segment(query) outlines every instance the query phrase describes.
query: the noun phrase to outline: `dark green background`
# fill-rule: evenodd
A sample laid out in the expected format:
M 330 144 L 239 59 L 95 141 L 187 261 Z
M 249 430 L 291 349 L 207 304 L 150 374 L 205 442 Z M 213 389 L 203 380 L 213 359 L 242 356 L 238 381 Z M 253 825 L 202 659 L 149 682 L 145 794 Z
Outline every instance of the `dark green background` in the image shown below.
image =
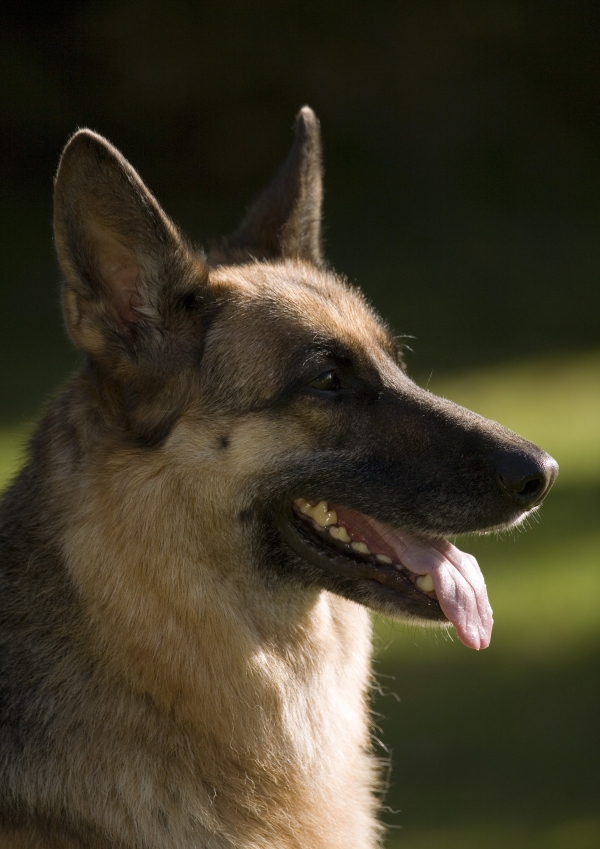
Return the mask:
M 443 375 L 473 366 L 488 368 L 453 397 L 518 429 L 555 453 L 563 469 L 539 525 L 517 540 L 468 542 L 486 570 L 497 618 L 491 649 L 480 655 L 435 636 L 380 622 L 377 673 L 384 692 L 374 703 L 394 769 L 384 818 L 403 831 L 392 831 L 388 845 L 416 849 L 587 849 L 599 845 L 598 724 L 600 637 L 590 615 L 597 579 L 600 455 L 592 450 L 594 386 L 600 367 L 584 353 L 598 347 L 600 304 L 600 3 L 583 0 L 425 0 L 208 2 L 123 0 L 51 2 L 6 1 L 0 5 L 0 422 L 9 441 L 78 360 L 62 330 L 52 235 L 52 179 L 62 147 L 74 128 L 87 125 L 109 137 L 125 153 L 175 220 L 200 244 L 231 230 L 288 150 L 294 114 L 304 102 L 313 106 L 322 121 L 326 170 L 325 233 L 328 256 L 337 268 L 359 283 L 398 332 L 413 334 L 410 370 L 444 392 Z
M 543 352 L 585 348 L 597 341 L 600 252 L 600 5 L 596 2 L 375 0 L 361 3 L 304 0 L 300 2 L 208 2 L 120 0 L 43 3 L 7 0 L 0 6 L 0 111 L 1 223 L 0 355 L 2 363 L 0 415 L 6 420 L 32 411 L 74 359 L 60 328 L 51 229 L 51 181 L 63 143 L 76 127 L 87 125 L 108 136 L 134 164 L 170 213 L 195 240 L 204 242 L 234 228 L 245 207 L 287 151 L 294 113 L 306 101 L 322 120 L 326 162 L 326 236 L 328 255 L 337 268 L 361 284 L 399 332 L 416 335 L 411 366 L 418 374 Z

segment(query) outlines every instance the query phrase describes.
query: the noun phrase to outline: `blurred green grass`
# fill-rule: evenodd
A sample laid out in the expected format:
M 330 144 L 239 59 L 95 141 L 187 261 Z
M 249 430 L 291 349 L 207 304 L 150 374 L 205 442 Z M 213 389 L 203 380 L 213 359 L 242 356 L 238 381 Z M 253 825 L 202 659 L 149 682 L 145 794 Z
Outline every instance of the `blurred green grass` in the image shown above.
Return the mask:
M 377 651 L 375 669 L 381 692 L 374 700 L 380 756 L 392 765 L 384 818 L 391 826 L 388 849 L 495 849 L 509 845 L 514 849 L 587 849 L 600 844 L 597 768 L 600 740 L 598 717 L 600 644 L 600 351 L 575 357 L 547 359 L 431 380 L 430 389 L 508 426 L 541 445 L 557 459 L 561 467 L 559 479 L 535 521 L 527 529 L 499 537 L 473 537 L 459 544 L 476 554 L 485 573 L 496 621 L 491 647 L 483 653 L 471 652 L 444 632 L 422 631 L 377 618 Z M 0 487 L 18 468 L 27 426 L 0 428 Z
M 19 469 L 22 464 L 27 436 L 31 429 L 31 425 L 18 425 L 10 426 L 6 425 L 0 428 L 0 489 L 1 491 Z

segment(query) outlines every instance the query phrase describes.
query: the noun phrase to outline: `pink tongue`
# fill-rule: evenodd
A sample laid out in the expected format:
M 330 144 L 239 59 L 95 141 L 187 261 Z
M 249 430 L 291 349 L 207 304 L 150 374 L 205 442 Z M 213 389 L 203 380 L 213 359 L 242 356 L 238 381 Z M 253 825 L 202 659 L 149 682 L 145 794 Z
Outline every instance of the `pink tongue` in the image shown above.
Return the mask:
M 374 553 L 381 553 L 390 555 L 410 571 L 419 575 L 431 574 L 438 599 L 443 612 L 454 626 L 461 641 L 467 646 L 477 650 L 487 647 L 490 642 L 493 620 L 484 579 L 475 557 L 461 551 L 445 539 L 428 538 L 397 530 L 365 515 L 343 508 L 336 508 L 339 523 L 346 526 L 354 539 L 360 539 L 366 542 Z

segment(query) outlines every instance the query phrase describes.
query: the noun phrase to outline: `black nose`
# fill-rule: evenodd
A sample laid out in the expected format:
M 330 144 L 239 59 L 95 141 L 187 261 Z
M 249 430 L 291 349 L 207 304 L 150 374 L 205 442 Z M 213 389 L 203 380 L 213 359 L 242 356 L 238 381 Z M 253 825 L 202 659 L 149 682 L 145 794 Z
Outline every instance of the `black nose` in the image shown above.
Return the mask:
M 540 503 L 549 491 L 558 474 L 559 467 L 554 459 L 539 448 L 534 454 L 523 451 L 511 451 L 505 450 L 496 454 L 496 478 L 502 490 L 515 503 L 528 509 Z

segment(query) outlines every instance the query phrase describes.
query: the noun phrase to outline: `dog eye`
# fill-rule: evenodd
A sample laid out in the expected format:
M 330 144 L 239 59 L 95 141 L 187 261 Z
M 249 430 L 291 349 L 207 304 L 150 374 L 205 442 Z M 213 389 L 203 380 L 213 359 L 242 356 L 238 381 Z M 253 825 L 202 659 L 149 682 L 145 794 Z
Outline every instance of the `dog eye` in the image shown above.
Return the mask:
M 341 387 L 341 382 L 335 370 L 334 369 L 330 369 L 321 374 L 308 384 L 309 386 L 320 391 L 331 392 L 338 391 Z

